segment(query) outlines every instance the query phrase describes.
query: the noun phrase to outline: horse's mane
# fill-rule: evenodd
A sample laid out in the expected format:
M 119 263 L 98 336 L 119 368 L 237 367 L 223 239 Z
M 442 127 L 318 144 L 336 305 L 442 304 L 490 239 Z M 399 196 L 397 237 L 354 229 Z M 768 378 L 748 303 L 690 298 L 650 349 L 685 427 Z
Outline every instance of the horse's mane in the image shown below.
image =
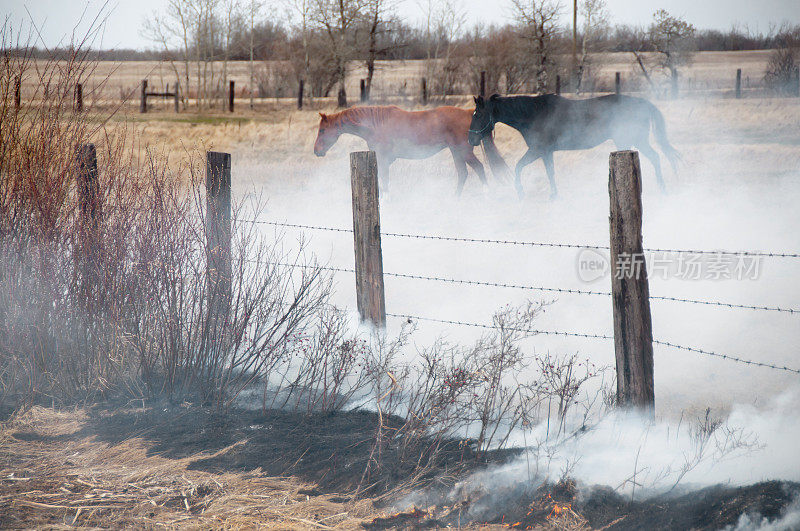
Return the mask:
M 362 107 L 355 107 L 347 109 L 331 114 L 327 116 L 329 122 L 334 126 L 346 125 L 377 126 L 388 120 L 390 115 L 400 109 L 395 106 L 364 106 Z

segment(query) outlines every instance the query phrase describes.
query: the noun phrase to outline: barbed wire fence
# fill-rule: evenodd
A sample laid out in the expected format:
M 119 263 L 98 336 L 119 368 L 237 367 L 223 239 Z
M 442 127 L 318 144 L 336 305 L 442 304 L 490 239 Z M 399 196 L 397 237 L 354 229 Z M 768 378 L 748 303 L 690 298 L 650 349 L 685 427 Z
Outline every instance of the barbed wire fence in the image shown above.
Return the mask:
M 427 275 L 384 271 L 383 275 L 387 277 L 460 285 L 467 285 L 542 292 L 546 293 L 608 297 L 612 295 L 610 291 L 581 289 L 550 286 L 539 286 L 482 280 L 453 278 L 436 275 Z M 608 250 L 609 246 L 575 243 L 528 241 L 455 236 L 381 232 L 381 237 L 457 242 L 461 243 L 597 250 Z M 728 301 L 695 299 L 662 295 L 650 295 L 651 300 L 755 311 L 800 314 L 800 308 L 766 305 L 746 304 Z M 800 374 L 800 369 L 752 360 L 732 355 L 657 339 L 653 339 L 653 344 L 747 365 Z M 760 257 L 791 259 L 800 258 L 800 253 L 772 251 L 742 250 L 737 251 L 665 248 L 644 248 L 649 252 Z M 251 219 L 240 222 L 295 229 L 352 234 L 354 229 L 271 220 Z M 387 317 L 483 329 L 494 329 L 492 325 L 449 319 L 427 317 L 411 314 L 386 312 Z M 613 340 L 613 335 L 585 332 L 536 329 L 518 330 L 535 334 L 592 339 Z M 356 274 L 355 268 L 273 262 L 269 265 L 293 268 L 315 268 L 336 273 Z

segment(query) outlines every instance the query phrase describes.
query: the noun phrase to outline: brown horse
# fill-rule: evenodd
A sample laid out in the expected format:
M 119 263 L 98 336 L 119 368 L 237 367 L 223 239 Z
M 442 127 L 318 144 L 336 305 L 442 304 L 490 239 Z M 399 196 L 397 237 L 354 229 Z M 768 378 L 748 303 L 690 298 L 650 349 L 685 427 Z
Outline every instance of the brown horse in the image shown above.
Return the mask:
M 322 113 L 314 149 L 314 154 L 322 158 L 343 133 L 353 134 L 366 140 L 369 149 L 376 152 L 379 167 L 378 174 L 384 184 L 390 164 L 397 159 L 421 159 L 429 157 L 446 148 L 450 149 L 458 175 L 457 194 L 461 193 L 468 173 L 467 164 L 472 168 L 484 184 L 486 184 L 484 167 L 473 153 L 473 146 L 468 143 L 468 133 L 473 112 L 469 110 L 448 106 L 422 111 L 409 112 L 394 106 L 367 106 L 353 108 L 329 115 Z M 509 170 L 489 135 L 482 139 L 487 158 L 494 174 L 498 176 Z

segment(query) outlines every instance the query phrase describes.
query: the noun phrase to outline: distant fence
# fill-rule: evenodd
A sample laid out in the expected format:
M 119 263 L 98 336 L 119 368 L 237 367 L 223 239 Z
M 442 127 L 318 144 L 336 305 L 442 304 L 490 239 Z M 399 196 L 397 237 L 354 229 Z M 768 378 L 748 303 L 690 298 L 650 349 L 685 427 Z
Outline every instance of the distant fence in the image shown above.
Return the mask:
M 147 113 L 149 108 L 148 99 L 155 97 L 173 100 L 174 112 L 179 113 L 182 94 L 180 81 L 176 79 L 171 91 L 169 83 L 162 92 L 148 90 L 148 79 L 142 79 L 139 85 L 139 113 Z M 459 95 L 450 93 L 446 96 L 432 94 L 427 77 L 414 78 L 419 81 L 418 88 L 407 91 L 405 87 L 409 81 L 405 82 L 396 97 L 424 105 L 434 101 L 441 103 L 445 98 Z M 770 92 L 764 87 L 760 90 L 763 96 L 800 97 L 800 70 L 796 66 L 789 79 L 784 80 L 779 88 Z M 742 68 L 738 68 L 731 75 L 731 86 L 726 92 L 738 100 L 745 95 L 745 90 L 754 90 L 747 87 L 750 78 L 743 78 Z M 382 96 L 373 99 L 372 85 L 366 83 L 366 79 L 359 79 L 359 102 L 365 104 L 374 100 L 391 99 L 384 89 Z M 19 109 L 23 106 L 22 89 L 22 79 L 18 76 L 9 82 L 14 84 L 9 91 L 15 108 Z M 558 73 L 555 77 L 554 93 L 559 94 L 576 91 L 575 84 Z M 618 94 L 625 92 L 626 83 L 623 74 L 618 71 L 614 73 L 613 87 L 598 92 L 611 92 Z M 487 76 L 485 71 L 480 71 L 479 81 L 469 94 L 477 94 L 487 96 Z M 227 90 L 227 110 L 232 113 L 235 111 L 235 81 L 229 80 Z M 74 89 L 74 109 L 78 112 L 83 112 L 83 86 L 79 82 Z M 298 80 L 297 109 L 304 109 L 305 84 L 304 80 Z M 679 95 L 678 77 L 672 77 L 670 84 L 670 93 L 673 98 Z M 597 86 L 581 89 L 580 95 L 586 95 L 596 92 Z M 632 82 L 628 81 L 627 93 L 638 93 L 635 87 L 631 87 Z M 694 89 L 686 88 L 683 93 L 694 92 Z M 44 88 L 44 99 L 48 97 L 47 87 Z

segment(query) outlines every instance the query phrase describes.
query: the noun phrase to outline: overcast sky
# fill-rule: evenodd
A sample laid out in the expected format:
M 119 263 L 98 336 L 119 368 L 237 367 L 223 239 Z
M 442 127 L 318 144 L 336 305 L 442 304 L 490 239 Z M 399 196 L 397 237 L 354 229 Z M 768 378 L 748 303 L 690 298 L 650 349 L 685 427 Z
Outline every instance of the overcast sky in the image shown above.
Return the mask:
M 683 17 L 699 28 L 729 29 L 733 24 L 745 25 L 758 31 L 767 31 L 771 23 L 800 23 L 800 0 L 607 0 L 613 23 L 639 24 L 646 25 L 657 8 L 666 8 L 671 14 Z M 85 10 L 83 27 L 87 26 L 105 2 L 100 0 L 0 0 L 0 13 L 17 28 L 28 23 L 31 17 L 39 27 L 46 45 L 53 46 L 66 37 L 67 42 Z M 109 13 L 102 38 L 101 48 L 147 48 L 153 45 L 141 37 L 140 30 L 144 16 L 160 8 L 164 0 L 109 0 Z M 484 22 L 506 23 L 511 21 L 508 0 L 461 0 L 469 23 Z M 401 0 L 397 13 L 406 20 L 415 21 L 421 16 L 417 0 Z M 282 17 L 283 8 L 279 7 L 285 3 L 281 0 L 267 0 L 269 6 L 264 11 L 264 16 Z M 565 23 L 572 12 L 565 8 Z M 80 25 L 77 34 L 83 34 Z M 564 5 L 572 3 L 568 0 L 564 0 Z

